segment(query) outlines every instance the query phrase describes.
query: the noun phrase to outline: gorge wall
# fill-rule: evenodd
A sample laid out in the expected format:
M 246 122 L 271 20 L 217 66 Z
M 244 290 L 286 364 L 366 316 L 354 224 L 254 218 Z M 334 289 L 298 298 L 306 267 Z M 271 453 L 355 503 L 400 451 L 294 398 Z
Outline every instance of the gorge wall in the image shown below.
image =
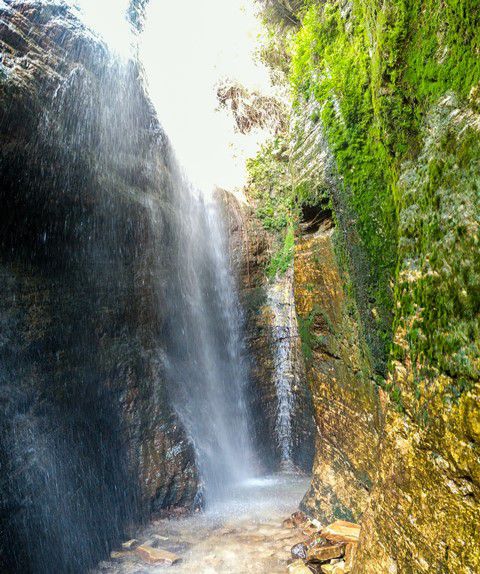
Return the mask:
M 276 31 L 264 55 L 295 94 L 289 130 L 276 136 L 249 165 L 251 207 L 222 193 L 234 267 L 239 275 L 252 371 L 249 380 L 256 444 L 266 471 L 282 463 L 309 468 L 314 414 L 316 447 L 312 484 L 301 506 L 323 523 L 339 518 L 361 522 L 362 530 L 355 566 L 356 574 L 443 572 L 470 574 L 480 571 L 480 350 L 480 259 L 478 255 L 480 216 L 480 8 L 476 1 L 390 0 L 268 1 L 267 18 Z M 0 0 L 0 164 L 1 184 L 0 269 L 3 291 L 0 303 L 0 570 L 20 572 L 81 572 L 97 563 L 142 517 L 166 507 L 195 505 L 199 482 L 192 445 L 171 404 L 160 352 L 176 323 L 165 315 L 172 302 L 163 300 L 165 279 L 175 267 L 175 228 L 171 150 L 144 90 L 139 63 L 115 58 L 62 1 Z M 132 3 L 132 20 L 137 22 L 145 2 Z M 278 384 L 286 381 L 293 392 L 280 398 Z
M 314 436 L 313 415 L 298 331 L 293 288 L 293 274 L 269 279 L 266 273 L 273 249 L 272 236 L 260 223 L 253 208 L 245 199 L 223 191 L 218 191 L 227 224 L 232 265 L 239 278 L 241 299 L 246 318 L 246 343 L 250 359 L 251 375 L 249 396 L 251 401 L 253 429 L 256 447 L 260 455 L 260 462 L 263 471 L 274 471 L 280 468 L 310 471 L 314 452 Z M 279 317 L 275 312 L 275 304 L 269 294 L 273 291 L 278 294 L 276 299 L 281 312 Z M 279 353 L 284 352 L 284 369 L 279 368 Z M 284 436 L 278 427 L 285 423 Z M 279 389 L 279 385 L 284 385 L 284 395 Z M 288 453 L 284 453 L 287 443 Z
M 0 363 L 0 559 L 2 571 L 81 572 L 97 563 L 125 534 L 129 526 L 155 510 L 174 505 L 192 505 L 198 487 L 193 450 L 168 401 L 158 350 L 166 330 L 159 282 L 171 264 L 165 254 L 174 238 L 169 232 L 168 207 L 171 197 L 167 143 L 142 86 L 140 69 L 134 61 L 120 62 L 79 20 L 64 2 L 0 1 L 0 130 L 3 138 L 0 153 L 1 190 L 0 273 L 2 279 Z
M 295 288 L 300 327 L 317 421 L 317 448 L 312 486 L 303 503 L 305 509 L 324 523 L 339 518 L 361 522 L 362 532 L 354 572 L 359 573 L 477 572 L 480 567 L 478 527 L 480 516 L 479 280 L 478 234 L 480 221 L 479 162 L 480 8 L 476 2 L 334 1 L 265 2 L 266 25 L 275 31 L 262 53 L 283 82 L 287 79 L 295 95 L 290 129 L 259 154 L 250 169 L 259 219 L 267 226 L 277 226 L 287 242 L 286 211 L 296 227 L 295 254 Z

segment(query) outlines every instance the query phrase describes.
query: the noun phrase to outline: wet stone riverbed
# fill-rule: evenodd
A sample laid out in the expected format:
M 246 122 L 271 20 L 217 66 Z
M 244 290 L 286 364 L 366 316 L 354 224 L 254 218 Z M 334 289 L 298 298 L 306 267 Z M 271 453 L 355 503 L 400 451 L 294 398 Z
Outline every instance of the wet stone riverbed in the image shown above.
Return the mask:
M 148 563 L 136 549 L 129 551 L 122 549 L 113 552 L 111 561 L 101 563 L 94 574 L 151 574 L 170 571 L 174 574 L 186 573 L 205 574 L 270 574 L 287 572 L 287 561 L 291 558 L 290 549 L 303 538 L 301 532 L 283 527 L 281 522 L 296 510 L 308 486 L 308 479 L 291 474 L 286 474 L 248 481 L 236 489 L 227 501 L 219 502 L 203 512 L 185 517 L 156 520 L 135 536 L 139 543 L 146 544 L 173 553 L 182 559 L 171 566 Z

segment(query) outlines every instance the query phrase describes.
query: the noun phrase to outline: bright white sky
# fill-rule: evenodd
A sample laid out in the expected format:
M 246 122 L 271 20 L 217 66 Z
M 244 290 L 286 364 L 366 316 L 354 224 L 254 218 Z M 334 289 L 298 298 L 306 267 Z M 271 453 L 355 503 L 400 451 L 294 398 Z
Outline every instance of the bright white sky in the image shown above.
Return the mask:
M 106 42 L 118 53 L 127 54 L 130 46 L 130 28 L 125 16 L 129 5 L 129 0 L 69 0 L 71 4 L 79 8 L 80 12 L 87 24 L 103 36 Z
M 163 125 L 189 178 L 197 185 L 206 190 L 218 185 L 228 189 L 239 188 L 245 183 L 245 159 L 254 155 L 268 134 L 259 132 L 245 136 L 234 133 L 233 120 L 223 111 L 217 111 L 216 86 L 219 80 L 227 77 L 239 81 L 250 89 L 256 88 L 264 92 L 271 92 L 268 71 L 253 59 L 261 28 L 255 16 L 254 0 L 151 0 L 147 9 L 146 27 L 140 39 L 140 57 L 145 69 L 150 95 Z M 71 0 L 80 5 L 88 22 L 103 35 L 109 44 L 119 52 L 125 52 L 130 44 L 124 13 L 129 0 Z

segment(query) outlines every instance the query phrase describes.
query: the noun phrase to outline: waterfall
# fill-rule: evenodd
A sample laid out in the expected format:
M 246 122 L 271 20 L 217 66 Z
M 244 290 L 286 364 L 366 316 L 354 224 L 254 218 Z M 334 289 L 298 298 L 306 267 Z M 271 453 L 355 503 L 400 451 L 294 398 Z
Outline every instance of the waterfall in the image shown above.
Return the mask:
M 213 191 L 217 185 L 230 190 L 243 184 L 245 164 L 231 118 L 217 111 L 217 83 L 221 77 L 237 68 L 264 83 L 269 81 L 267 70 L 259 71 L 253 61 L 254 41 L 249 37 L 258 24 L 252 6 L 245 8 L 242 1 L 210 0 L 204 3 L 188 0 L 183 4 L 161 0 L 148 3 L 145 26 L 140 43 L 140 58 L 144 66 L 150 96 L 175 152 L 169 159 L 171 198 L 161 241 L 168 237 L 169 275 L 159 290 L 166 317 L 161 354 L 173 404 L 196 449 L 198 466 L 207 502 L 227 496 L 234 486 L 252 476 L 257 465 L 252 450 L 248 403 L 249 370 L 244 343 L 244 320 L 235 282 L 229 264 L 226 236 L 221 213 Z M 254 135 L 249 144 L 252 156 L 257 150 Z M 180 34 L 171 23 L 182 22 Z
M 234 485 L 252 477 L 254 461 L 251 444 L 246 397 L 248 377 L 248 369 L 243 341 L 243 318 L 236 287 L 229 265 L 225 233 L 218 205 L 213 194 L 202 193 L 190 184 L 171 154 L 169 163 L 173 196 L 169 220 L 171 244 L 171 274 L 164 283 L 163 299 L 168 309 L 162 354 L 173 403 L 196 448 L 197 462 L 204 485 L 207 502 L 227 496 Z
M 6 23 L 1 32 L 13 47 L 1 63 L 0 80 L 8 105 L 0 106 L 0 130 L 6 143 L 0 150 L 2 221 L 0 228 L 0 276 L 4 290 L 0 305 L 0 572 L 83 574 L 123 540 L 142 517 L 168 506 L 190 506 L 197 490 L 197 465 L 207 504 L 224 500 L 235 487 L 253 476 L 257 465 L 251 443 L 248 401 L 249 369 L 243 334 L 244 319 L 228 257 L 226 235 L 215 193 L 203 193 L 190 184 L 180 168 L 146 92 L 138 60 L 111 53 L 105 43 L 79 20 L 79 14 L 64 2 L 0 2 L 0 16 Z
M 268 299 L 273 316 L 274 366 L 274 380 L 276 391 L 277 404 L 275 429 L 279 450 L 281 463 L 287 466 L 292 463 L 293 433 L 293 423 L 295 399 L 293 389 L 299 386 L 299 370 L 296 364 L 296 342 L 299 338 L 293 287 L 293 266 L 283 275 L 278 275 L 268 287 Z

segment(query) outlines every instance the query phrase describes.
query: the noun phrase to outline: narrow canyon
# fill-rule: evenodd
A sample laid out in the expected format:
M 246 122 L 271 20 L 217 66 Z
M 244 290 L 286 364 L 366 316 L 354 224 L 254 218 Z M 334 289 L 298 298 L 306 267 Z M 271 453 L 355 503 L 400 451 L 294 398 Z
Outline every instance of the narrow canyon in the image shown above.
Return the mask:
M 0 280 L 0 572 L 7 574 L 152 574 L 166 572 L 209 574 L 478 574 L 480 567 L 480 5 L 478 0 L 188 0 L 0 0 Z

